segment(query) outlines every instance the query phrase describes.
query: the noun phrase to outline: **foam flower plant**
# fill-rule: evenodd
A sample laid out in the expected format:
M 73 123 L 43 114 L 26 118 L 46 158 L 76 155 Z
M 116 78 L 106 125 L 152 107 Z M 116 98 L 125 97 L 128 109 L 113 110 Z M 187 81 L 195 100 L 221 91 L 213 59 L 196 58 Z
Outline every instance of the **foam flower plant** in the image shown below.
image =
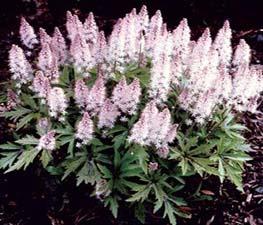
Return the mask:
M 176 216 L 191 217 L 190 213 L 182 209 L 188 203 L 182 198 L 188 195 L 186 177 L 215 175 L 222 183 L 229 179 L 242 192 L 242 173 L 244 162 L 250 159 L 248 154 L 249 146 L 242 135 L 246 128 L 238 122 L 242 112 L 249 111 L 255 114 L 263 85 L 262 68 L 250 64 L 250 49 L 245 40 L 241 40 L 233 52 L 231 41 L 231 28 L 227 20 L 213 40 L 208 27 L 198 40 L 191 40 L 191 33 L 186 19 L 182 20 L 176 29 L 169 31 L 159 10 L 150 18 L 144 5 L 138 14 L 135 10 L 118 20 L 107 39 L 97 25 L 92 12 L 83 23 L 77 16 L 67 11 L 66 29 L 68 34 L 63 36 L 59 29 L 55 27 L 53 35 L 48 34 L 42 27 L 37 34 L 28 22 L 22 17 L 20 32 L 22 47 L 13 45 L 9 53 L 9 62 L 11 78 L 2 97 L 1 115 L 13 128 L 5 143 L 1 144 L 0 168 L 7 172 L 26 168 L 32 163 L 40 165 L 51 174 L 65 179 L 69 176 L 75 177 L 77 185 L 84 184 L 94 187 L 92 195 L 104 202 L 117 218 L 119 206 L 127 204 L 134 209 L 135 215 L 142 223 L 145 219 L 146 209 L 163 215 L 169 219 L 171 224 L 176 224 Z M 31 53 L 29 60 L 24 52 Z

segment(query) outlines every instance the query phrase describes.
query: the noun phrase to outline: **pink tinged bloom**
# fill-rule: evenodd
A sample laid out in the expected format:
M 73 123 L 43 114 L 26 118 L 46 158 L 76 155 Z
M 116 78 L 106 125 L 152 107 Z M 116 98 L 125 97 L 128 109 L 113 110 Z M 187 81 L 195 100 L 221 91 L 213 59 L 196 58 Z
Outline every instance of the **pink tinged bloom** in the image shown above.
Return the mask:
M 99 31 L 98 27 L 94 18 L 94 16 L 92 12 L 90 12 L 83 25 L 85 38 L 88 44 L 89 43 L 93 48 L 95 44 L 96 44 L 98 36 Z
M 93 122 L 90 117 L 87 111 L 83 115 L 82 119 L 80 121 L 77 125 L 76 138 L 80 140 L 81 140 L 81 144 L 88 144 L 88 142 L 92 139 L 93 131 Z
M 207 64 L 208 63 L 209 55 L 210 54 L 208 54 L 211 47 L 212 41 L 210 34 L 210 30 L 207 28 L 203 33 L 201 37 L 199 38 L 197 42 L 193 48 L 192 52 L 189 58 L 189 72 L 188 76 L 192 78 L 194 80 L 191 82 L 195 82 L 196 78 L 197 80 L 201 72 Z
M 57 59 L 53 52 L 52 52 L 50 44 L 45 43 L 42 47 L 38 57 L 38 66 L 44 73 L 47 78 L 53 83 L 57 83 L 59 78 L 59 71 Z
M 40 134 L 44 134 L 48 133 L 49 130 L 51 126 L 50 121 L 49 122 L 48 118 L 40 118 L 37 123 L 37 129 Z
M 9 65 L 10 71 L 12 74 L 12 79 L 16 81 L 17 82 L 16 84 L 18 88 L 19 86 L 20 88 L 21 84 L 25 84 L 32 80 L 33 78 L 33 71 L 31 66 L 27 60 L 22 49 L 16 45 L 12 45 L 12 47 L 9 52 Z
M 129 14 L 127 14 L 124 20 L 126 21 L 126 24 L 122 25 L 125 26 L 125 25 L 127 26 L 122 28 L 126 29 L 126 34 L 125 52 L 126 52 L 125 56 L 128 63 L 138 61 L 139 52 L 140 48 L 140 25 L 138 20 L 138 16 L 136 15 L 136 11 L 135 9 Z
M 51 47 L 53 52 L 57 59 L 59 65 L 64 65 L 68 58 L 68 53 L 66 43 L 64 38 L 59 29 L 60 28 L 55 27 L 52 39 L 51 40 Z
M 39 30 L 40 42 L 41 46 L 45 46 L 45 44 L 49 44 L 51 43 L 51 39 L 52 39 L 47 33 L 45 29 L 41 28 Z
M 47 98 L 48 95 L 50 91 L 51 87 L 50 82 L 47 77 L 46 77 L 42 71 L 37 71 L 34 78 L 32 86 L 33 86 L 33 89 L 37 94 L 40 98 Z
M 123 19 L 119 19 L 117 23 L 115 25 L 111 35 L 109 39 L 109 42 L 107 56 L 107 61 L 115 67 L 114 69 L 123 72 L 124 68 L 123 65 L 125 62 L 125 57 L 126 55 L 125 48 L 127 33 L 127 20 Z
M 95 57 L 94 55 L 96 63 L 96 64 L 100 64 L 104 62 L 106 57 L 107 49 L 107 44 L 104 32 L 102 30 L 98 35 L 98 39 L 96 43 L 95 52 Z
M 149 171 L 153 172 L 157 170 L 158 170 L 159 164 L 156 162 L 150 162 L 148 166 L 149 170 Z
M 48 99 L 49 113 L 51 117 L 53 117 L 58 118 L 58 119 L 63 121 L 64 117 L 66 114 L 66 109 L 68 105 L 68 103 L 64 92 L 62 88 L 57 87 L 53 87 L 48 94 L 48 96 L 47 101 Z M 61 116 L 63 117 L 58 117 Z
M 154 101 L 150 101 L 146 106 L 142 113 L 138 122 L 134 124 L 129 137 L 128 140 L 131 142 L 137 143 L 142 145 L 146 145 L 148 146 L 153 145 L 158 148 L 165 147 L 174 140 L 176 133 L 176 125 L 171 123 L 171 116 L 169 111 L 167 108 L 160 112 L 159 111 Z
M 67 11 L 67 16 L 66 27 L 68 34 L 68 36 L 71 41 L 71 42 L 75 40 L 76 35 L 79 35 L 83 37 L 84 39 L 84 32 L 83 25 L 79 19 L 77 15 L 72 15 L 70 11 Z
M 101 75 L 99 75 L 93 86 L 89 92 L 87 105 L 86 106 L 86 110 L 90 111 L 93 114 L 91 115 L 98 114 L 100 110 L 104 104 L 106 97 L 106 88 L 104 82 L 104 81 Z
M 85 83 L 82 79 L 80 79 L 76 81 L 75 86 L 74 92 L 74 96 L 76 103 L 80 108 L 85 109 L 87 107 L 88 103 L 89 90 Z
M 112 103 L 110 99 L 107 99 L 104 103 L 98 116 L 99 121 L 98 122 L 98 128 L 103 128 L 103 127 L 107 128 L 111 128 L 113 127 L 115 122 L 116 122 L 117 118 L 120 114 L 119 110 L 118 110 L 117 106 L 116 106 Z
M 155 99 L 159 102 L 162 102 L 167 100 L 168 95 L 172 78 L 172 74 L 171 61 L 170 57 L 166 56 L 161 58 L 159 59 L 161 60 L 156 61 L 153 65 L 151 69 L 150 85 L 149 94 L 150 98 Z
M 90 50 L 89 46 L 86 42 L 85 39 L 78 34 L 77 34 L 72 42 L 70 47 L 70 51 L 73 61 L 73 63 L 75 67 L 78 72 L 84 72 L 86 73 L 82 75 L 84 76 L 88 76 L 90 75 L 86 72 L 89 70 L 93 67 L 93 59 L 92 59 Z
M 37 45 L 38 43 L 38 41 L 33 28 L 25 19 L 23 16 L 21 19 L 19 34 L 20 32 L 20 38 L 23 44 L 30 49 L 32 49 L 36 43 Z
M 249 66 L 250 62 L 251 55 L 251 51 L 249 46 L 244 39 L 241 39 L 234 53 L 232 63 L 234 67 L 238 67 L 243 65 L 245 66 Z
M 138 79 L 134 79 L 134 80 L 131 84 L 127 85 L 126 80 L 124 77 L 115 87 L 112 94 L 112 100 L 117 107 L 124 113 L 131 115 L 135 114 L 137 110 L 137 106 L 139 102 L 141 94 L 141 92 L 140 83 Z
M 170 124 L 168 131 L 165 138 L 165 142 L 170 143 L 172 143 L 176 137 L 177 133 L 178 124 L 172 124 L 172 125 Z
M 12 89 L 8 89 L 7 92 L 7 102 L 6 109 L 9 110 L 13 109 L 19 104 L 19 100 L 18 96 Z
M 148 8 L 144 5 L 143 5 L 138 15 L 138 18 L 140 26 L 140 31 L 146 31 L 148 30 L 149 22 L 149 17 L 147 9 Z
M 223 65 L 224 65 L 224 67 L 228 68 L 230 65 L 232 57 L 232 48 L 231 44 L 232 32 L 228 20 L 226 20 L 223 26 L 219 31 L 213 43 L 213 47 L 218 51 L 219 57 L 219 63 Z
M 50 131 L 46 134 L 40 137 L 39 142 L 37 148 L 39 150 L 48 150 L 50 151 L 55 150 L 56 146 L 55 131 L 51 130 L 53 131 Z
M 230 104 L 232 104 L 236 110 L 241 111 L 249 111 L 254 113 L 257 107 L 257 100 L 260 96 L 260 94 L 263 90 L 263 77 L 262 68 L 259 68 L 255 66 L 251 66 L 251 68 L 247 68 L 244 64 L 243 66 L 239 66 L 237 71 L 235 72 L 233 80 L 233 91 L 232 89 Z
M 160 147 L 162 148 L 158 148 L 156 152 L 159 157 L 165 159 L 168 157 L 169 152 L 169 148 L 167 147 Z
M 190 51 L 189 46 L 191 36 L 190 32 L 191 32 L 189 27 L 188 24 L 187 19 L 184 18 L 180 23 L 177 28 L 173 31 L 173 55 L 178 57 L 178 58 L 184 65 L 184 67 L 187 63 L 187 60 L 189 56 Z
M 160 11 L 158 9 L 155 14 L 150 20 L 148 32 L 146 34 L 146 48 L 148 52 L 150 52 L 157 42 L 157 37 L 161 34 L 163 23 L 163 21 L 162 16 Z

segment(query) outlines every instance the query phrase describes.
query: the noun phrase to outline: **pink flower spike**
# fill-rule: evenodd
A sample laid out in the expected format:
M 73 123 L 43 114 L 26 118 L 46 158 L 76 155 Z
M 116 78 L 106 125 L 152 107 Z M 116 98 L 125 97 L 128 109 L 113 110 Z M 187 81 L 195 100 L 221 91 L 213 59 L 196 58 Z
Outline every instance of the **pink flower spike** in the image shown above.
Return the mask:
M 104 104 L 98 116 L 99 119 L 98 124 L 98 128 L 103 128 L 103 127 L 107 128 L 111 128 L 113 127 L 115 122 L 120 114 L 117 107 L 112 103 L 110 99 L 107 99 L 104 103 Z
M 104 84 L 104 81 L 101 75 L 99 75 L 93 86 L 89 92 L 88 98 L 88 102 L 86 108 L 86 110 L 90 111 L 93 114 L 91 115 L 95 115 L 98 114 L 100 110 L 103 105 L 106 98 L 106 88 Z
M 82 79 L 80 79 L 76 81 L 75 86 L 74 92 L 74 96 L 76 103 L 80 108 L 84 109 L 86 108 L 88 104 L 89 90 L 85 83 Z
M 12 74 L 12 79 L 16 81 L 17 82 L 16 84 L 18 88 L 20 88 L 22 84 L 26 84 L 27 83 L 33 79 L 33 71 L 31 66 L 27 60 L 22 49 L 16 45 L 12 45 L 12 47 L 9 52 L 9 65 L 10 71 Z
M 88 142 L 92 139 L 93 129 L 93 122 L 90 117 L 87 111 L 83 115 L 82 119 L 80 121 L 77 126 L 76 137 L 76 138 L 81 140 L 81 144 L 88 144 Z
M 42 71 L 37 71 L 34 78 L 32 86 L 33 86 L 33 90 L 37 93 L 40 98 L 47 98 L 48 95 L 51 88 L 51 87 L 50 83 L 48 79 L 44 74 Z
M 90 12 L 83 25 L 85 38 L 87 42 L 88 43 L 92 45 L 90 46 L 94 46 L 94 44 L 96 44 L 98 36 L 99 30 L 95 21 L 94 16 L 92 12 Z
M 48 150 L 50 151 L 55 150 L 56 146 L 55 131 L 51 130 L 53 131 L 50 131 L 46 134 L 40 137 L 39 142 L 37 148 L 39 150 Z
M 46 44 L 50 44 L 51 42 L 51 38 L 47 33 L 45 29 L 41 28 L 39 30 L 40 42 L 41 46 L 44 46 Z
M 58 27 L 55 27 L 53 35 L 51 42 L 51 46 L 52 50 L 58 61 L 58 64 L 61 65 L 65 64 L 68 58 L 68 53 L 66 44 L 65 40 Z
M 51 89 L 48 95 L 47 101 L 48 99 L 49 112 L 51 117 L 58 118 L 59 120 L 63 120 L 65 115 L 66 115 L 66 109 L 68 105 L 68 103 L 64 92 L 62 88 L 56 87 L 55 87 Z M 61 116 L 63 117 L 60 117 Z
M 36 43 L 37 45 L 38 43 L 38 41 L 33 28 L 25 19 L 23 16 L 21 19 L 19 34 L 20 32 L 20 38 L 23 44 L 30 49 L 32 49 Z

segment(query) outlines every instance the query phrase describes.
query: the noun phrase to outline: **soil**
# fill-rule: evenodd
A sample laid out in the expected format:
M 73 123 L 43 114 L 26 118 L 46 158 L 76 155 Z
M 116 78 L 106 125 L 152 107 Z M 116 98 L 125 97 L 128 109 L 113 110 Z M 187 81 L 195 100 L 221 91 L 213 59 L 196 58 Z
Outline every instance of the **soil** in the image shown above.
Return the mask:
M 235 45 L 240 38 L 244 38 L 250 45 L 253 51 L 253 64 L 263 64 L 263 18 L 261 0 L 244 1 L 240 0 L 183 0 L 179 1 L 171 0 L 161 1 L 153 0 L 149 1 L 139 0 L 120 1 L 98 0 L 91 1 L 79 0 L 23 0 L 7 0 L 0 10 L 0 82 L 9 78 L 8 67 L 8 51 L 12 43 L 19 43 L 18 36 L 19 19 L 23 14 L 34 27 L 43 27 L 50 33 L 54 26 L 64 27 L 66 10 L 71 10 L 78 14 L 82 19 L 92 10 L 100 27 L 109 33 L 116 19 L 123 16 L 135 6 L 138 10 L 143 4 L 147 5 L 151 16 L 156 9 L 161 9 L 164 19 L 168 24 L 168 28 L 174 28 L 183 17 L 188 18 L 190 26 L 193 32 L 193 38 L 196 39 L 207 26 L 211 27 L 213 36 L 225 19 L 229 19 L 234 32 L 233 36 Z M 135 220 L 129 209 L 122 207 L 117 220 L 112 217 L 110 213 L 99 200 L 89 197 L 89 187 L 82 185 L 76 189 L 74 180 L 70 179 L 61 184 L 57 178 L 49 175 L 36 166 L 31 166 L 26 172 L 22 171 L 4 175 L 0 172 L 0 225 L 90 225 L 94 224 L 99 225 L 136 225 L 141 223 Z M 202 181 L 203 198 L 193 202 L 185 209 L 193 213 L 192 219 L 188 220 L 179 219 L 178 225 L 220 225 L 239 225 L 243 224 L 258 225 L 263 224 L 263 105 L 260 105 L 260 111 L 257 115 L 245 114 L 243 120 L 250 130 L 246 133 L 246 137 L 253 147 L 251 154 L 253 160 L 247 163 L 244 175 L 244 193 L 237 192 L 231 183 L 226 182 L 223 186 L 214 178 Z M 160 225 L 169 223 L 162 220 L 161 216 L 148 214 L 146 224 Z M 5 131 L 9 128 L 4 122 L 0 121 L 0 142 L 8 138 Z M 197 188 L 201 181 L 199 177 L 191 181 L 192 187 Z

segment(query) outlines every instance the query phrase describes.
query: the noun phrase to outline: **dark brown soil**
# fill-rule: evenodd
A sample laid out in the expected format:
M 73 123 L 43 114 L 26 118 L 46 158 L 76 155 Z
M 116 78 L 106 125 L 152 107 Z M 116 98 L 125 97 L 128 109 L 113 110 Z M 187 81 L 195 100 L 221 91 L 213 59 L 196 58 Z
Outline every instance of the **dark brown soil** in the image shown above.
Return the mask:
M 122 1 L 98 0 L 91 1 L 83 0 L 38 0 L 34 1 L 8 0 L 0 9 L 0 82 L 9 78 L 7 63 L 8 51 L 12 43 L 19 43 L 18 32 L 19 19 L 23 15 L 36 27 L 42 26 L 50 33 L 54 26 L 63 26 L 66 10 L 72 10 L 83 18 L 91 11 L 95 13 L 99 26 L 109 32 L 116 19 L 123 16 L 134 7 L 140 8 L 142 4 L 146 4 L 152 15 L 156 9 L 161 9 L 164 17 L 168 23 L 168 27 L 172 28 L 177 25 L 181 18 L 187 17 L 195 39 L 203 31 L 206 26 L 212 27 L 212 35 L 223 24 L 224 19 L 229 19 L 234 31 L 234 44 L 241 38 L 245 38 L 253 49 L 253 63 L 263 63 L 263 30 L 263 18 L 261 0 L 244 1 L 240 0 L 183 0 L 179 1 L 171 0 L 161 1 L 153 0 L 149 1 L 137 0 Z M 49 175 L 39 168 L 32 166 L 25 172 L 17 172 L 6 175 L 0 174 L 0 225 L 85 225 L 109 225 L 113 224 L 120 225 L 135 225 L 140 223 L 134 219 L 133 215 L 127 207 L 122 207 L 118 220 L 115 220 L 99 200 L 89 197 L 90 189 L 84 185 L 76 188 L 74 181 L 70 179 L 61 184 L 57 178 Z M 245 193 L 239 193 L 228 181 L 221 187 L 218 180 L 214 178 L 202 181 L 204 193 L 200 199 L 191 203 L 185 210 L 190 210 L 193 214 L 192 220 L 185 220 L 179 219 L 179 225 L 212 225 L 239 225 L 243 224 L 258 225 L 263 224 L 263 120 L 263 106 L 261 106 L 259 115 L 244 115 L 244 123 L 252 130 L 246 134 L 248 139 L 253 145 L 254 151 L 250 153 L 254 160 L 247 163 L 244 175 Z M 160 225 L 168 224 L 167 220 L 163 221 L 159 215 L 148 214 L 146 224 Z M 7 128 L 4 122 L 0 121 L 0 142 L 7 138 L 6 132 Z M 197 188 L 201 181 L 198 177 L 196 180 L 191 180 L 191 187 Z

